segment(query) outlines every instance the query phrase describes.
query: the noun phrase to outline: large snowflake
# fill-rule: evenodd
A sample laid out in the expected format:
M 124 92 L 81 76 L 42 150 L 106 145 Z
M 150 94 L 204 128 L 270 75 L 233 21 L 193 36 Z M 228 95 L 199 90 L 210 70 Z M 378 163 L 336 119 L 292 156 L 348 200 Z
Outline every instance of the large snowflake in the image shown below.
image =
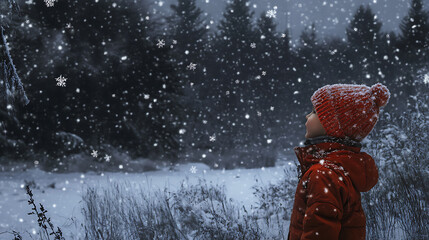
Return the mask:
M 111 156 L 107 154 L 106 153 L 104 158 L 106 162 L 109 162 L 111 158 Z
M 210 136 L 209 137 L 210 141 L 213 142 L 216 140 L 216 136 L 214 135 Z
M 93 157 L 97 157 L 98 155 L 98 151 L 94 150 L 93 150 L 91 154 Z
M 61 77 L 56 78 L 57 84 L 57 86 L 65 87 L 66 86 L 66 82 L 67 78 L 62 77 L 62 75 L 59 76 Z
M 424 75 L 424 80 L 422 81 L 426 84 L 429 84 L 429 75 L 427 74 Z
M 165 42 L 162 38 L 160 41 L 159 39 L 157 44 L 158 48 L 160 48 L 164 46 L 165 44 Z
M 197 170 L 196 166 L 191 166 L 190 171 L 190 172 L 195 174 Z
M 191 62 L 187 67 L 187 69 L 191 70 L 195 70 L 196 68 L 196 64 L 195 64 Z
M 56 0 L 44 0 L 45 3 L 47 7 L 53 7 L 54 6 L 54 2 L 58 1 Z
M 274 6 L 272 10 L 268 10 L 266 14 L 267 17 L 272 18 L 276 18 L 276 16 L 277 10 L 276 12 L 277 6 Z

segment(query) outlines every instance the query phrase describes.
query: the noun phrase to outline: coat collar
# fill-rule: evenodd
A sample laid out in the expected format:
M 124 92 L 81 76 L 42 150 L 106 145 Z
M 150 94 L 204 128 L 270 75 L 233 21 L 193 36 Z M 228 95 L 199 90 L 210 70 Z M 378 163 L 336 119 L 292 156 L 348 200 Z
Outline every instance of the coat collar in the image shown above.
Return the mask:
M 362 146 L 360 142 L 355 141 L 349 138 L 340 138 L 329 136 L 321 136 L 313 138 L 308 138 L 304 143 L 305 147 L 295 147 L 294 150 L 297 157 L 299 161 L 301 168 L 301 173 L 303 174 L 314 164 L 319 162 L 321 158 L 325 157 L 328 153 L 339 150 L 348 150 L 356 153 L 360 152 Z
M 303 145 L 307 145 L 306 146 L 312 145 L 323 142 L 335 142 L 340 143 L 347 146 L 357 147 L 361 148 L 362 146 L 363 145 L 359 142 L 347 137 L 343 138 L 339 138 L 325 135 L 326 136 L 320 136 L 313 138 L 307 138 Z
M 360 143 L 349 139 L 340 139 L 327 136 L 305 140 L 306 146 L 304 147 L 295 147 L 294 149 L 300 163 L 301 174 L 299 178 L 314 164 L 319 163 L 323 164 L 329 162 L 341 167 L 345 171 L 345 175 L 350 177 L 351 180 L 357 191 L 362 192 L 368 191 L 378 183 L 378 170 L 374 160 L 369 154 L 360 151 L 361 147 Z M 324 162 L 320 162 L 323 158 Z

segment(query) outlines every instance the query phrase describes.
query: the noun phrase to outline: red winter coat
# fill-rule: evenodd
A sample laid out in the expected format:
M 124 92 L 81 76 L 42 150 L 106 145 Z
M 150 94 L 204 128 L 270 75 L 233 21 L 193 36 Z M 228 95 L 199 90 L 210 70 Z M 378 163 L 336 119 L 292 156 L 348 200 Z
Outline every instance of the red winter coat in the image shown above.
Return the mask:
M 378 171 L 373 159 L 369 154 L 360 151 L 360 147 L 347 145 L 342 142 L 332 142 L 321 142 L 301 147 L 294 148 L 301 167 L 302 176 L 297 186 L 289 230 L 288 239 L 293 240 L 313 239 L 330 240 L 340 239 L 349 240 L 364 240 L 366 233 L 366 219 L 361 204 L 361 192 L 369 191 L 378 182 Z

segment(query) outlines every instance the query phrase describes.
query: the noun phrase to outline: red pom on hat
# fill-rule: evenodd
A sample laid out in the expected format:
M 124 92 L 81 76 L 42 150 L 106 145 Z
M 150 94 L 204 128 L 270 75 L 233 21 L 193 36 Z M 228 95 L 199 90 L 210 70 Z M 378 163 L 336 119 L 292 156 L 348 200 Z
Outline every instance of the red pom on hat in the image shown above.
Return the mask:
M 382 107 L 386 105 L 390 96 L 390 92 L 387 88 L 387 87 L 379 83 L 377 83 L 370 88 L 370 90 L 372 94 L 375 98 L 374 100 L 376 103 L 378 107 Z
M 327 85 L 315 91 L 311 98 L 311 100 L 321 123 L 327 133 L 327 135 L 342 138 L 348 137 L 359 142 L 369 134 L 377 122 L 379 114 L 379 108 L 386 105 L 390 97 L 390 93 L 386 86 L 378 83 L 370 87 L 365 85 L 347 84 L 341 84 Z

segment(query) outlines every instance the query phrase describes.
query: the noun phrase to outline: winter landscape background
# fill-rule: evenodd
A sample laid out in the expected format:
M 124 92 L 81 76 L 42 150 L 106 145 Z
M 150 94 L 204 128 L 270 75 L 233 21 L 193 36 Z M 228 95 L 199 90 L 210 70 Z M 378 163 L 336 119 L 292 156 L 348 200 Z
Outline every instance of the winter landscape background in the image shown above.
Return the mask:
M 371 191 L 361 194 L 367 220 L 367 239 L 429 239 L 429 188 L 426 184 L 429 173 L 429 41 L 428 2 L 419 0 L 395 1 L 282 1 L 246 2 L 242 0 L 218 1 L 173 0 L 165 1 L 100 0 L 84 1 L 64 1 L 2 0 L 0 5 L 2 34 L 1 45 L 0 116 L 0 239 L 53 239 L 61 233 L 67 239 L 286 239 L 297 181 L 297 161 L 292 149 L 304 142 L 306 114 L 312 110 L 310 99 L 313 92 L 326 84 L 349 83 L 371 85 L 380 82 L 389 88 L 391 97 L 374 129 L 364 141 L 362 150 L 373 156 L 379 169 L 380 181 Z M 47 211 L 45 219 L 29 212 L 40 211 L 40 202 Z

